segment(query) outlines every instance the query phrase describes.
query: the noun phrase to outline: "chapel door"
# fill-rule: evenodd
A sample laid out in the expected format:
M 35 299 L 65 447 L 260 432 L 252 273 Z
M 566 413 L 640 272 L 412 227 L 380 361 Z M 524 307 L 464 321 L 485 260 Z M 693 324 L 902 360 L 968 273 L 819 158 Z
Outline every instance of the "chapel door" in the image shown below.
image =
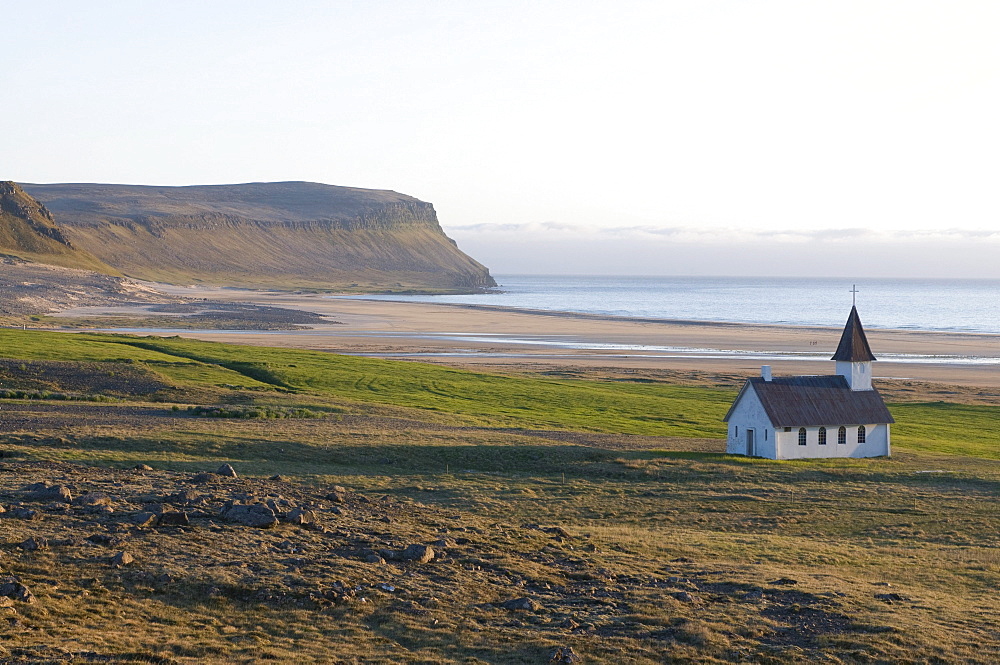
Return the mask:
M 755 430 L 751 429 L 746 429 L 746 441 L 747 447 L 746 452 L 747 456 L 754 456 L 755 452 L 754 448 Z

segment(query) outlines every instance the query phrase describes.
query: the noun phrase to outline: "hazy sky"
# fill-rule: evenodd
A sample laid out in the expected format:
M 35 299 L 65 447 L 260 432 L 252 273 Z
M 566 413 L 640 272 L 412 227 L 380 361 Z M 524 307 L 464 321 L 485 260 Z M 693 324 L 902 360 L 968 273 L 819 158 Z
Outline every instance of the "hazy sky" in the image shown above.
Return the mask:
M 1 0 L 5 33 L 0 43 L 1 178 L 27 182 L 116 182 L 142 184 L 191 184 L 302 180 L 400 191 L 434 203 L 445 230 L 496 272 L 618 272 L 660 274 L 807 274 L 849 276 L 1000 276 L 1000 3 L 949 1 L 711 1 L 393 1 L 341 2 Z

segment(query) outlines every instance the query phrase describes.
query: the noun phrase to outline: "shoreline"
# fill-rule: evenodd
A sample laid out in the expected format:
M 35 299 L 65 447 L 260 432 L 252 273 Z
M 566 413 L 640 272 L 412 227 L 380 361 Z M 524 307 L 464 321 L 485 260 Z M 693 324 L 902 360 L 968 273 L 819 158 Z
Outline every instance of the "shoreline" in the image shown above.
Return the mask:
M 488 305 L 472 303 L 433 303 L 403 300 L 395 300 L 347 295 L 327 295 L 326 298 L 333 300 L 345 300 L 378 303 L 412 304 L 477 310 L 565 318 L 575 318 L 604 321 L 661 324 L 685 326 L 736 328 L 787 328 L 814 331 L 842 330 L 842 326 L 811 325 L 807 324 L 746 322 L 623 316 L 619 315 L 578 312 L 570 310 L 551 310 L 499 305 Z M 1000 332 L 986 332 L 970 330 L 948 330 L 913 328 L 891 328 L 872 326 L 865 326 L 866 332 L 880 331 L 904 333 L 918 333 L 948 335 L 971 335 L 1000 339 Z
M 843 328 L 639 318 L 461 303 L 429 303 L 366 298 L 214 288 L 173 287 L 163 290 L 195 301 L 236 302 L 315 312 L 338 322 L 295 331 L 217 330 L 193 329 L 160 333 L 213 341 L 307 349 L 481 368 L 561 366 L 580 368 L 634 368 L 694 371 L 748 375 L 759 373 L 761 362 L 774 365 L 775 374 L 830 374 L 834 364 L 828 360 L 836 348 Z M 871 328 L 866 331 L 876 357 L 887 357 L 875 364 L 877 375 L 891 378 L 1000 388 L 998 366 L 948 363 L 947 358 L 975 357 L 1000 360 L 1000 334 Z M 115 307 L 89 307 L 64 310 L 61 316 L 80 317 L 116 311 Z M 726 357 L 698 357 L 695 351 L 726 350 Z M 776 360 L 763 359 L 768 355 L 787 356 Z M 905 362 L 906 358 L 921 358 L 921 362 Z M 119 310 L 137 312 L 135 307 Z

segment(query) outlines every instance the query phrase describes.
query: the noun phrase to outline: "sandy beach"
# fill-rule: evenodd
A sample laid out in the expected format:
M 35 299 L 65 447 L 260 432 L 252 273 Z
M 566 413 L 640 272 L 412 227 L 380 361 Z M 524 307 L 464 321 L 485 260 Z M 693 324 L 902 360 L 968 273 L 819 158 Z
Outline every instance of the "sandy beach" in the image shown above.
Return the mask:
M 471 367 L 549 365 L 583 368 L 623 368 L 662 369 L 734 374 L 755 374 L 763 363 L 773 366 L 775 374 L 824 374 L 833 371 L 829 359 L 838 344 L 840 328 L 753 325 L 660 320 L 640 320 L 556 312 L 525 311 L 469 305 L 433 304 L 338 298 L 323 295 L 155 285 L 157 289 L 173 295 L 214 301 L 241 302 L 311 311 L 337 322 L 296 331 L 230 331 L 196 330 L 176 332 L 182 336 L 216 341 L 290 347 L 436 362 Z M 879 361 L 875 367 L 876 377 L 1000 388 L 1000 335 L 869 329 L 868 338 Z M 125 311 L 120 308 L 83 308 L 62 313 L 63 317 Z

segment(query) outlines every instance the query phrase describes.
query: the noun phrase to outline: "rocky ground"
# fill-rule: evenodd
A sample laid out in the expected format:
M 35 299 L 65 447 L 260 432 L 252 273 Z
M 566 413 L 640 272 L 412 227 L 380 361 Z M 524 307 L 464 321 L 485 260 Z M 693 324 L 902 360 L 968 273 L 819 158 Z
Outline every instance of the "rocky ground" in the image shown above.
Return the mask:
M 736 570 L 708 569 L 687 558 L 661 563 L 651 575 L 646 561 L 634 568 L 603 565 L 589 536 L 556 525 L 487 523 L 462 511 L 446 511 L 388 497 L 368 496 L 337 485 L 314 485 L 281 478 L 242 478 L 228 464 L 207 473 L 179 473 L 145 467 L 121 470 L 41 462 L 0 463 L 0 550 L 4 554 L 0 582 L 0 656 L 7 662 L 173 662 L 285 660 L 294 647 L 301 662 L 452 662 L 449 650 L 479 656 L 462 662 L 574 663 L 589 655 L 599 662 L 650 662 L 702 653 L 736 661 L 772 650 L 807 649 L 833 636 L 894 631 L 890 627 L 858 624 L 840 601 L 843 594 L 800 591 L 794 578 L 748 580 Z M 321 630 L 312 640 L 291 638 L 287 622 L 304 622 Z M 368 640 L 369 656 L 352 655 L 347 640 Z M 907 603 L 909 598 L 882 592 L 884 603 Z M 726 629 L 719 620 L 731 613 L 743 616 Z M 624 550 L 610 553 L 619 563 L 630 555 Z

